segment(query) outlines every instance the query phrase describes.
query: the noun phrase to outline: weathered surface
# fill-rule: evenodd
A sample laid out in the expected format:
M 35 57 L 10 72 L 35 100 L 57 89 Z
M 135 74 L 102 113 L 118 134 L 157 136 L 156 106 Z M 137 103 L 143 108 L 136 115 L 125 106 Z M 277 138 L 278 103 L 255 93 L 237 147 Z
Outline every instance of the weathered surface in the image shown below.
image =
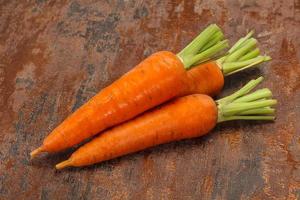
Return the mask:
M 161 1 L 123 0 L 77 1 L 58 3 L 46 0 L 26 1 L 9 1 L 1 0 L 0 5 L 0 175 L 0 199 L 205 199 L 300 199 L 300 122 L 300 66 L 300 0 L 281 0 L 265 1 L 253 0 L 225 1 L 219 0 L 211 1 L 191 0 Z M 28 153 L 40 144 L 45 135 L 68 115 L 101 89 L 153 52 L 165 49 L 177 52 L 206 25 L 214 22 L 218 23 L 232 42 L 245 33 L 247 29 L 255 29 L 262 49 L 274 58 L 262 68 L 235 75 L 226 79 L 226 87 L 222 95 L 227 94 L 252 78 L 263 75 L 267 78 L 262 86 L 267 86 L 274 91 L 274 95 L 279 101 L 276 123 L 260 123 L 250 122 L 228 123 L 220 125 L 207 137 L 164 145 L 90 167 L 79 169 L 70 169 L 59 172 L 53 169 L 54 164 L 68 157 L 69 152 L 43 157 L 30 163 Z

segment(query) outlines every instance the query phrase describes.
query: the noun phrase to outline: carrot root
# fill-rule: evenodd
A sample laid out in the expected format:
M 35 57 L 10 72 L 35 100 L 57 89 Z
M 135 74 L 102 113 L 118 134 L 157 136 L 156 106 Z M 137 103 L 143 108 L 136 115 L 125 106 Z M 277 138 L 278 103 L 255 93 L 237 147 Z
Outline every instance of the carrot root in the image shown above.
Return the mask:
M 176 55 L 170 52 L 164 51 L 158 52 L 150 56 L 112 84 L 102 90 L 55 128 L 43 142 L 43 150 L 36 150 L 31 153 L 32 158 L 42 152 L 58 152 L 71 147 L 104 130 L 131 119 L 140 114 L 175 97 L 191 94 L 190 87 L 188 77 L 186 71 L 196 63 L 198 64 L 210 60 L 216 54 L 228 46 L 227 40 L 223 40 L 224 36 L 220 28 L 216 25 L 210 25 L 192 41 L 189 45 Z M 214 94 L 219 88 L 209 91 L 210 88 L 206 89 L 204 88 L 196 93 L 203 93 L 207 91 L 210 94 Z M 206 87 L 202 80 L 201 83 L 193 83 L 192 87 L 196 90 L 199 85 Z M 221 77 L 223 84 L 223 79 L 222 74 L 217 72 Z
M 42 146 L 32 151 L 30 154 L 31 159 L 32 159 L 41 153 L 45 151 L 44 150 Z
M 72 160 L 70 159 L 63 161 L 57 164 L 56 164 L 55 168 L 58 170 L 60 170 L 67 167 L 72 166 Z
M 217 101 L 213 101 L 211 97 L 205 95 L 197 94 L 180 97 L 155 109 L 146 112 L 140 116 L 106 131 L 74 152 L 69 159 L 56 165 L 56 169 L 61 169 L 72 166 L 77 167 L 90 165 L 135 152 L 158 145 L 179 140 L 197 137 L 207 134 L 217 123 L 233 120 L 275 120 L 275 109 L 271 107 L 278 103 L 272 96 L 272 92 L 266 88 L 251 92 L 257 85 L 263 81 L 263 76 L 251 81 L 243 87 L 234 93 Z

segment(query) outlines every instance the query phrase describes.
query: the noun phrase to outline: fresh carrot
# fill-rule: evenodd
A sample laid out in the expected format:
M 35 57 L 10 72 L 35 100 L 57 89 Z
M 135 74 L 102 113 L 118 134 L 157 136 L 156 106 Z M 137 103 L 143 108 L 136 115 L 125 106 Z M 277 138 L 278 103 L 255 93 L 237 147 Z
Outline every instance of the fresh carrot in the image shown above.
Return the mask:
M 43 142 L 42 146 L 30 153 L 32 157 L 42 152 L 55 152 L 63 150 L 79 143 L 105 129 L 130 119 L 137 115 L 166 101 L 177 96 L 185 94 L 188 89 L 188 80 L 185 68 L 189 68 L 192 64 L 205 61 L 209 59 L 217 53 L 228 46 L 226 39 L 222 42 L 223 34 L 218 26 L 214 25 L 210 25 L 201 33 L 181 52 L 181 56 L 177 56 L 171 52 L 163 51 L 155 53 L 147 58 L 112 84 L 101 91 L 71 115 L 49 134 Z M 188 60 L 188 58 L 195 58 L 193 62 L 188 63 L 182 60 Z M 213 39 L 213 44 L 206 45 Z
M 206 95 L 196 94 L 178 98 L 155 109 L 147 112 L 140 116 L 103 133 L 99 136 L 81 147 L 75 152 L 71 156 L 68 160 L 62 162 L 56 165 L 57 170 L 70 166 L 77 166 L 75 167 L 85 166 L 111 159 L 161 144 L 184 139 L 198 137 L 207 134 L 219 122 L 242 119 L 249 120 L 274 120 L 274 109 L 269 107 L 276 104 L 276 100 L 271 99 L 272 94 L 269 89 L 262 89 L 247 95 L 254 87 L 262 81 L 262 77 L 251 81 L 241 89 L 235 93 L 229 96 L 215 102 L 212 98 Z
M 94 97 L 76 111 L 51 132 L 49 136 L 44 140 L 43 145 L 31 153 L 32 157 L 42 152 L 55 152 L 63 150 L 77 144 L 90 137 L 110 127 L 128 120 L 147 110 L 175 97 L 196 93 L 201 93 L 211 95 L 217 94 L 223 86 L 224 82 L 223 74 L 225 75 L 239 71 L 252 65 L 267 60 L 267 57 L 259 56 L 263 58 L 257 61 L 258 53 L 247 57 L 246 61 L 240 61 L 240 59 L 251 52 L 256 45 L 256 40 L 251 37 L 252 33 L 239 41 L 238 45 L 234 45 L 234 49 L 230 49 L 227 55 L 215 61 L 206 63 L 196 67 L 192 67 L 208 60 L 218 52 L 227 46 L 227 41 L 222 41 L 223 35 L 219 28 L 215 25 L 211 25 L 206 29 L 185 48 L 180 53 L 176 55 L 170 52 L 164 51 L 153 54 L 126 74 L 109 86 L 101 91 Z M 250 39 L 255 41 L 249 45 L 247 44 Z

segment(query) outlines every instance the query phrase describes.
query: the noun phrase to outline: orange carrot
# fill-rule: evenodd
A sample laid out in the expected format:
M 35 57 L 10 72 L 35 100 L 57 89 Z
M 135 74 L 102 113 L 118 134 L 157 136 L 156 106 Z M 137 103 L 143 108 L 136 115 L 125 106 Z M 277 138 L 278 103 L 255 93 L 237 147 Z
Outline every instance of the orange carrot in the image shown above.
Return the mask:
M 90 137 L 105 129 L 114 125 L 132 118 L 142 112 L 178 95 L 186 90 L 187 82 L 187 77 L 183 66 L 179 59 L 173 54 L 169 52 L 159 52 L 152 55 L 141 63 L 136 67 L 109 86 L 105 88 L 81 107 L 58 126 L 44 141 L 42 151 L 53 152 L 59 151 L 79 143 L 85 139 Z
M 32 157 L 42 152 L 57 152 L 73 146 L 94 135 L 108 128 L 131 119 L 141 113 L 175 97 L 196 93 L 201 93 L 211 95 L 215 95 L 222 89 L 224 82 L 223 74 L 230 74 L 266 60 L 263 56 L 258 56 L 256 51 L 252 53 L 253 48 L 256 46 L 256 41 L 250 40 L 251 35 L 241 39 L 239 45 L 235 45 L 229 50 L 229 54 L 216 61 L 209 62 L 197 67 L 191 68 L 195 64 L 206 61 L 217 52 L 227 46 L 226 41 L 222 41 L 223 35 L 217 26 L 213 25 L 205 30 L 177 55 L 167 51 L 163 51 L 153 54 L 112 84 L 101 91 L 95 96 L 71 115 L 56 128 L 51 133 L 44 141 L 42 146 L 30 153 Z M 212 40 L 204 42 L 210 36 Z
M 138 151 L 161 144 L 184 139 L 198 137 L 208 133 L 218 122 L 235 119 L 254 119 L 273 120 L 274 116 L 270 115 L 275 111 L 269 107 L 277 102 L 274 100 L 264 100 L 271 97 L 271 93 L 268 89 L 264 89 L 249 95 L 245 95 L 263 79 L 260 78 L 251 82 L 235 94 L 220 100 L 218 106 L 211 97 L 206 95 L 196 94 L 178 98 L 155 109 L 147 112 L 140 116 L 103 133 L 92 141 L 84 145 L 71 155 L 69 159 L 57 165 L 56 168 L 61 169 L 68 166 L 84 166 L 115 158 L 120 156 Z
M 68 166 L 83 166 L 92 164 L 134 152 L 160 144 L 182 139 L 200 136 L 211 130 L 215 125 L 217 121 L 217 108 L 212 98 L 205 95 L 197 94 L 180 98 L 162 107 L 146 113 L 142 116 L 125 123 L 105 132 L 98 137 L 82 147 L 72 155 L 69 160 L 57 165 L 57 169 Z
M 95 96 L 71 115 L 56 128 L 51 133 L 44 141 L 42 146 L 30 153 L 32 157 L 42 152 L 55 152 L 63 150 L 79 143 L 105 129 L 130 119 L 143 112 L 172 98 L 190 93 L 190 85 L 192 82 L 188 80 L 188 76 L 186 72 L 186 68 L 197 62 L 205 61 L 213 55 L 228 46 L 226 41 L 221 41 L 223 38 L 221 31 L 216 25 L 211 25 L 192 41 L 188 47 L 180 53 L 184 53 L 180 57 L 170 52 L 164 51 L 158 52 L 150 56 L 139 64 L 134 68 L 112 84 L 101 91 Z M 216 33 L 218 37 L 213 45 L 207 45 L 209 38 L 215 37 Z M 204 88 L 209 85 L 202 81 L 201 86 L 205 92 L 211 89 Z M 196 56 L 193 62 L 186 63 L 186 57 L 192 58 Z M 193 83 L 193 90 L 196 88 Z
M 216 61 L 212 61 L 210 62 L 204 63 L 189 70 L 186 73 L 188 77 L 188 89 L 185 94 L 196 94 L 194 93 L 202 94 L 206 94 L 210 96 L 214 96 L 218 94 L 220 92 L 224 85 L 224 77 L 222 72 L 219 66 Z

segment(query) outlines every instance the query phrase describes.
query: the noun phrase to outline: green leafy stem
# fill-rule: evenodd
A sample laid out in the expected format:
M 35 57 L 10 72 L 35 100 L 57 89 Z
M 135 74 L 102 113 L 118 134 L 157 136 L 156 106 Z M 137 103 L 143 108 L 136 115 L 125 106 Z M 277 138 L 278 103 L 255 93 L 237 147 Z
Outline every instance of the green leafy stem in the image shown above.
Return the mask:
M 220 28 L 216 24 L 212 24 L 205 29 L 190 43 L 180 52 L 177 55 L 184 65 L 185 69 L 188 70 L 193 67 L 202 63 L 216 58 L 221 51 L 228 47 L 228 40 L 224 40 L 224 36 Z M 260 55 L 260 51 L 257 45 L 257 40 L 252 37 L 254 32 L 250 31 L 246 36 L 239 39 L 228 51 L 224 56 L 220 58 L 216 61 L 225 76 L 230 75 L 249 68 L 256 66 L 261 63 L 271 60 L 271 56 Z
M 176 56 L 181 60 L 184 65 L 185 69 L 189 69 L 193 66 L 200 63 L 207 61 L 211 59 L 218 53 L 229 46 L 227 40 L 223 40 L 224 36 L 221 30 L 216 24 L 211 24 L 213 25 L 210 25 L 203 31 L 190 43 L 180 52 Z
M 257 40 L 252 37 L 252 36 L 254 32 L 250 31 L 245 37 L 243 37 L 236 42 L 231 48 L 226 55 L 218 59 L 217 62 L 222 71 L 225 76 L 230 75 L 249 68 L 252 67 L 256 66 L 261 63 L 271 60 L 271 57 L 269 56 L 264 55 L 260 55 L 260 51 L 258 47 L 257 46 Z
M 272 92 L 267 88 L 260 89 L 254 92 L 250 93 L 258 84 L 262 82 L 263 77 L 259 77 L 258 79 L 252 80 L 239 90 L 229 96 L 223 98 L 216 101 L 218 108 L 218 122 L 233 120 L 275 120 L 275 110 L 272 106 L 276 105 L 277 101 L 274 99 L 272 99 Z

